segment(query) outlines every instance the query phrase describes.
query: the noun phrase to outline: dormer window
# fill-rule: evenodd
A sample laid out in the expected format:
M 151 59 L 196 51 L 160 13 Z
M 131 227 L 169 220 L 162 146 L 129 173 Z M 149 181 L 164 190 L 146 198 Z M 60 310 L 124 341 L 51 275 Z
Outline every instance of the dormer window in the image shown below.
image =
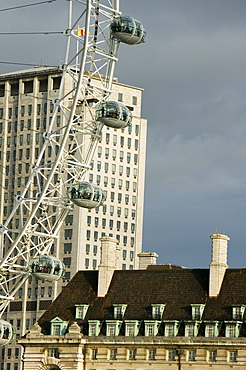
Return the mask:
M 217 337 L 219 334 L 219 332 L 221 325 L 222 324 L 217 321 L 212 321 L 214 322 L 205 322 L 205 337 Z
M 61 320 L 58 316 L 50 321 L 51 327 L 51 335 L 64 335 L 66 331 L 68 324 L 68 322 Z
M 245 306 L 243 305 L 234 305 L 236 306 L 232 306 L 232 320 L 242 320 L 244 314 L 245 308 Z
M 159 333 L 158 332 L 160 325 L 161 322 L 159 321 L 144 321 L 145 325 L 145 336 L 155 336 Z
M 185 322 L 185 336 L 188 337 L 195 337 L 197 336 L 200 325 L 200 322 Z
M 164 321 L 165 325 L 164 334 L 165 336 L 170 337 L 177 336 L 180 324 L 180 322 L 178 321 Z
M 106 320 L 106 336 L 118 336 L 119 334 L 122 323 L 122 321 L 118 321 Z
M 123 317 L 127 306 L 126 304 L 113 304 L 114 310 L 114 319 L 118 320 L 122 320 Z
M 125 320 L 125 336 L 137 336 L 139 331 L 139 326 L 140 328 L 141 321 L 133 320 Z
M 201 320 L 202 315 L 205 307 L 205 304 L 193 304 L 191 305 L 192 311 L 192 320 Z
M 164 313 L 165 304 L 153 304 L 151 305 L 152 307 L 152 318 L 156 320 L 160 320 L 162 317 L 163 311 Z
M 238 337 L 240 332 L 240 327 L 241 329 L 242 322 L 236 322 L 228 321 L 226 322 L 225 323 L 226 327 L 225 334 L 226 337 Z
M 81 304 L 79 305 L 75 305 L 75 311 L 76 309 L 75 315 L 75 319 L 79 319 L 84 320 L 86 313 L 88 309 L 89 305 L 85 304 Z
M 88 335 L 91 336 L 98 336 L 100 332 L 101 328 L 101 322 L 98 320 L 88 320 L 89 328 L 89 330 Z

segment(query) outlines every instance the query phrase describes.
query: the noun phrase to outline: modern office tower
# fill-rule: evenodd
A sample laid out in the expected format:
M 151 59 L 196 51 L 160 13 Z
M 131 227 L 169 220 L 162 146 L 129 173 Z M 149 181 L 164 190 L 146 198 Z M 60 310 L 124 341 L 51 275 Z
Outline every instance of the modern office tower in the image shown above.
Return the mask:
M 146 134 L 147 124 L 146 120 L 141 118 L 141 103 L 142 89 L 120 83 L 115 79 L 113 85 L 113 89 L 110 99 L 124 104 L 132 111 L 133 117 L 132 125 L 124 129 L 104 128 L 91 165 L 92 169 L 88 173 L 88 181 L 98 185 L 107 192 L 107 199 L 102 207 L 89 210 L 74 206 L 73 211 L 69 213 L 55 243 L 52 248 L 51 253 L 63 261 L 66 267 L 66 273 L 63 279 L 53 283 L 39 281 L 32 277 L 20 288 L 15 300 L 10 304 L 4 318 L 13 324 L 16 329 L 17 338 L 24 334 L 30 327 L 48 307 L 57 295 L 78 270 L 85 269 L 97 269 L 100 262 L 100 237 L 107 235 L 118 240 L 119 253 L 118 264 L 123 269 L 133 269 L 137 267 L 137 254 L 141 252 L 142 240 L 146 142 Z M 38 67 L 36 68 L 0 75 L 0 223 L 4 224 L 16 200 L 16 196 L 20 194 L 29 177 L 31 167 L 38 156 L 44 140 L 47 125 L 52 116 L 55 100 L 58 94 L 62 71 L 58 68 Z M 13 343 L 2 348 L 1 365 L 0 370 L 19 370 L 21 348 Z M 19 216 L 16 212 L 11 226 L 14 234 L 19 227 Z M 55 128 L 59 136 L 59 129 L 63 124 L 63 115 L 58 113 Z M 38 187 L 34 180 L 30 191 L 30 197 L 36 194 Z M 45 154 L 45 161 L 52 157 L 52 147 L 48 146 Z M 11 241 L 6 239 L 3 252 L 7 251 Z M 68 84 L 65 80 L 64 95 Z M 95 105 L 97 101 L 91 101 L 91 105 Z

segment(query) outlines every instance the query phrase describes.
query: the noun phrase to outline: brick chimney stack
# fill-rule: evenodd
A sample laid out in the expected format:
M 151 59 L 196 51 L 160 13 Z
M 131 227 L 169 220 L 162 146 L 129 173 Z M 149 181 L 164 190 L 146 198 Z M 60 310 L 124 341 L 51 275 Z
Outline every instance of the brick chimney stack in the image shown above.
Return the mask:
M 222 234 L 216 233 L 209 237 L 212 239 L 212 260 L 210 264 L 209 288 L 209 297 L 215 297 L 219 294 L 220 290 L 223 280 L 225 272 L 228 267 L 227 262 L 227 252 L 229 237 Z

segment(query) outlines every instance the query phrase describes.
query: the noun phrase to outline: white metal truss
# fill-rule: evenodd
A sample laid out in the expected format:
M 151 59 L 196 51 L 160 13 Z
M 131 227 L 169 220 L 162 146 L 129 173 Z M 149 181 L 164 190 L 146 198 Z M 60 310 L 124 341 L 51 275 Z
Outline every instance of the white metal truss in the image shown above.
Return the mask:
M 69 10 L 69 27 L 64 33 L 67 38 L 67 44 L 64 64 L 61 68 L 62 76 L 58 97 L 54 102 L 54 112 L 46 133 L 43 137 L 43 144 L 36 162 L 32 166 L 31 174 L 21 194 L 16 197 L 15 205 L 6 221 L 1 227 L 1 246 L 2 252 L 0 264 L 0 316 L 4 311 L 8 304 L 29 276 L 27 268 L 31 258 L 41 254 L 48 254 L 50 249 L 56 238 L 63 222 L 69 211 L 73 208 L 73 203 L 67 198 L 67 188 L 76 182 L 84 180 L 100 137 L 103 124 L 95 120 L 95 102 L 100 102 L 108 100 L 112 88 L 113 78 L 119 42 L 110 35 L 110 25 L 113 18 L 119 15 L 119 0 L 68 0 Z M 75 2 L 82 10 L 75 20 L 72 13 Z M 18 229 L 13 229 L 13 219 L 18 211 L 20 222 Z M 58 111 L 63 117 L 62 126 L 57 128 L 55 124 Z M 51 160 L 47 161 L 47 154 L 48 146 L 52 153 Z M 34 181 L 38 187 L 38 192 L 33 193 L 33 185 Z M 10 247 L 5 251 L 5 241 L 10 240 Z M 67 91 L 67 80 L 70 87 Z M 78 25 L 83 24 L 83 29 Z

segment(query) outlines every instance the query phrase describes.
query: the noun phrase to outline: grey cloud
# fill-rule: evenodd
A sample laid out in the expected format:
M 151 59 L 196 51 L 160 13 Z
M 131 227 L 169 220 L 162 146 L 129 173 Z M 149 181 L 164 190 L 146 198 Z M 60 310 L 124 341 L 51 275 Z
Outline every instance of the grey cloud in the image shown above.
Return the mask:
M 246 53 L 246 4 L 245 0 L 173 0 L 169 1 L 157 0 L 121 0 L 121 11 L 142 21 L 147 31 L 146 43 L 135 47 L 121 45 L 116 72 L 119 81 L 144 88 L 143 97 L 143 116 L 149 119 L 143 249 L 159 252 L 159 262 L 170 262 L 190 267 L 195 266 L 207 267 L 210 261 L 210 242 L 209 235 L 216 231 L 228 234 L 231 238 L 229 253 L 229 265 L 233 267 L 245 267 L 246 261 L 245 235 L 246 178 L 245 174 L 246 148 L 245 142 L 246 134 L 246 71 L 245 67 Z M 65 40 L 63 36 L 41 37 L 1 36 L 2 60 L 49 64 L 58 64 L 63 57 Z M 60 0 L 48 6 L 42 6 L 16 12 L 0 13 L 1 31 L 42 30 L 64 30 L 67 26 L 67 1 Z M 16 67 L 0 65 L 1 73 Z M 20 0 L 9 0 L 8 5 L 20 5 Z

